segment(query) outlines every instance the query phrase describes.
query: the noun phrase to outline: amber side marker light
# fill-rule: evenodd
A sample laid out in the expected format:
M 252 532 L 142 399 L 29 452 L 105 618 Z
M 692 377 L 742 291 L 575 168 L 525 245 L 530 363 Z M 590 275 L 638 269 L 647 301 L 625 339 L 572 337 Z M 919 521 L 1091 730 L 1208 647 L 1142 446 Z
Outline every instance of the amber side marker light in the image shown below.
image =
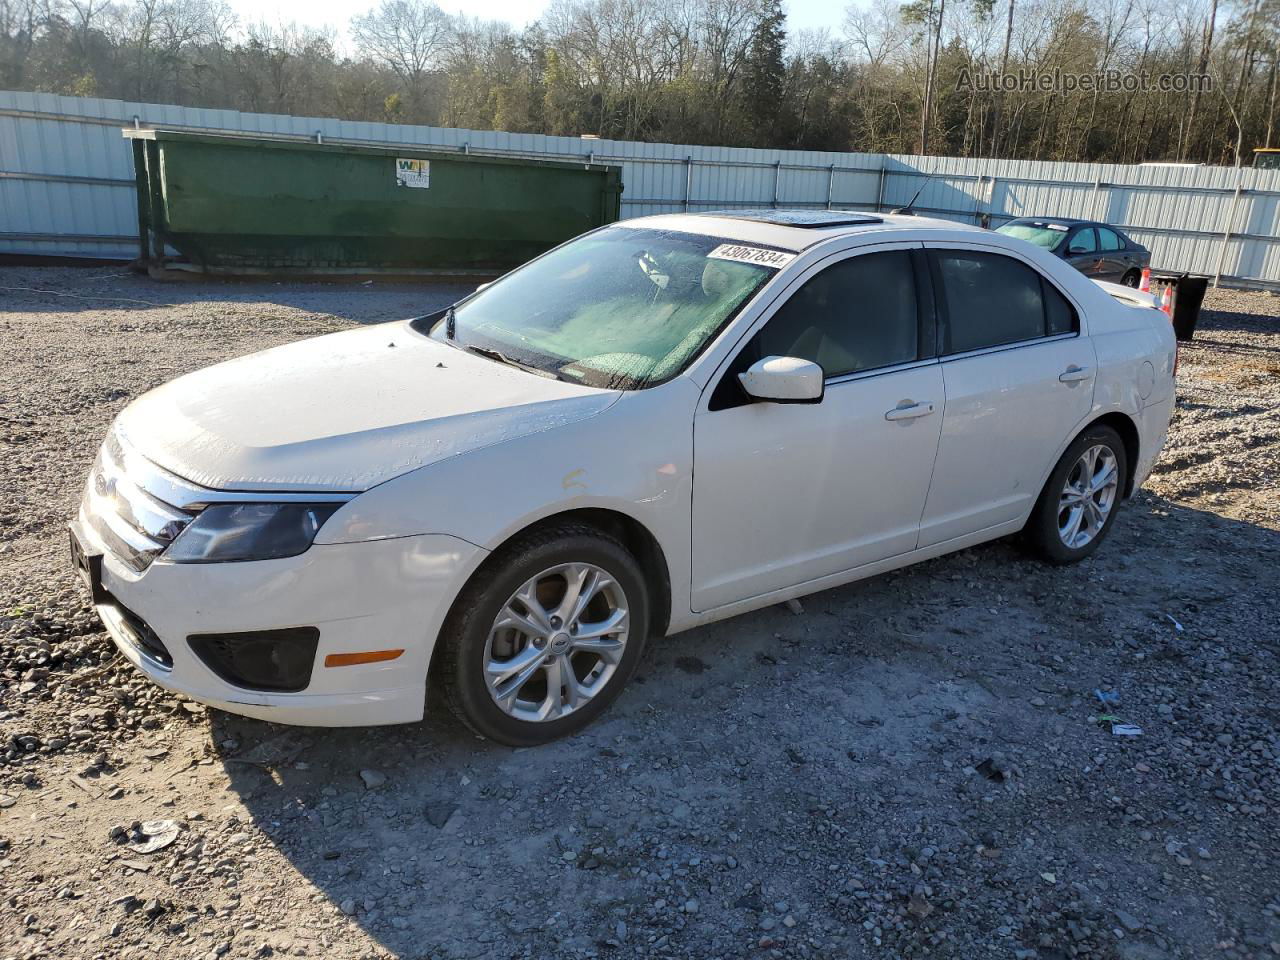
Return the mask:
M 396 659 L 404 653 L 403 649 L 331 654 L 325 656 L 324 667 L 338 667 L 388 661 Z

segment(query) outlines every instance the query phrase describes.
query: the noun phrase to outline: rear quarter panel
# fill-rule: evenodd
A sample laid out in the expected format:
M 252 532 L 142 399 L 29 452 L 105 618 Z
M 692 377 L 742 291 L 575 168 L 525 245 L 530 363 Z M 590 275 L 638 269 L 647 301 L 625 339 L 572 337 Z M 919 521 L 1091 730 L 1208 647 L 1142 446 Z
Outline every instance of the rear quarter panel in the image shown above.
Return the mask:
M 1127 414 L 1137 427 L 1139 439 L 1137 462 L 1133 465 L 1135 490 L 1145 481 L 1164 444 L 1174 402 L 1174 370 L 1176 343 L 1172 327 L 1166 315 L 1154 308 L 1131 306 L 1112 300 L 1105 310 L 1099 310 L 1092 327 L 1098 369 L 1094 399 L 1094 418 L 1115 411 Z
M 1170 400 L 1173 393 L 1173 368 L 1175 356 L 1175 337 L 1167 316 L 1152 308 L 1129 306 L 1113 300 L 1091 316 L 1091 332 L 1098 363 L 1098 377 L 1095 389 L 1095 405 L 1104 411 L 1119 410 L 1137 416 L 1145 406 Z

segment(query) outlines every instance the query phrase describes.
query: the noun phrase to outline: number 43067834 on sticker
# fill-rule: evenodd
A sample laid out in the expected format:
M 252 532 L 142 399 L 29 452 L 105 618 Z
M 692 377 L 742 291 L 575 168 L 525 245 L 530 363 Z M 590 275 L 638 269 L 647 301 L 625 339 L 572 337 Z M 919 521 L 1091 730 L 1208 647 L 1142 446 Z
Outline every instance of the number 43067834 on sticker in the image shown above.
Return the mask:
M 795 254 L 775 250 L 735 244 L 722 244 L 709 253 L 707 257 L 780 268 L 795 259 Z

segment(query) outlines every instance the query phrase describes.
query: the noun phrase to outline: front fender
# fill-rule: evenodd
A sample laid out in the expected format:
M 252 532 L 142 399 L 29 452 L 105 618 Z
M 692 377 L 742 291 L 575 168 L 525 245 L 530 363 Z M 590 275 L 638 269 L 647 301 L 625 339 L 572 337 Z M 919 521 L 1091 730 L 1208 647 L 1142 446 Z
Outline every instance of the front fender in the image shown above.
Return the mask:
M 687 378 L 679 377 L 661 386 L 625 394 L 621 400 L 595 417 L 505 441 L 434 463 L 374 487 L 343 506 L 322 528 L 316 543 L 345 543 L 431 533 L 447 534 L 491 551 L 518 532 L 549 516 L 586 508 L 608 509 L 629 516 L 649 530 L 667 557 L 675 605 L 687 604 L 692 486 L 692 418 L 700 390 Z

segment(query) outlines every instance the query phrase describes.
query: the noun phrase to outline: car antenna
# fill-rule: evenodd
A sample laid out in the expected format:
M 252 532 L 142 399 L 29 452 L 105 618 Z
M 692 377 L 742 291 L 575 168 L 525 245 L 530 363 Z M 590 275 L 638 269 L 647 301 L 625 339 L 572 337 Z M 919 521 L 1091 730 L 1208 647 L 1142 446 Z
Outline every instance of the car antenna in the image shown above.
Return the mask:
M 915 202 L 933 177 L 929 174 L 906 206 L 894 209 L 890 211 L 892 214 L 911 215 L 915 215 L 913 208 Z

